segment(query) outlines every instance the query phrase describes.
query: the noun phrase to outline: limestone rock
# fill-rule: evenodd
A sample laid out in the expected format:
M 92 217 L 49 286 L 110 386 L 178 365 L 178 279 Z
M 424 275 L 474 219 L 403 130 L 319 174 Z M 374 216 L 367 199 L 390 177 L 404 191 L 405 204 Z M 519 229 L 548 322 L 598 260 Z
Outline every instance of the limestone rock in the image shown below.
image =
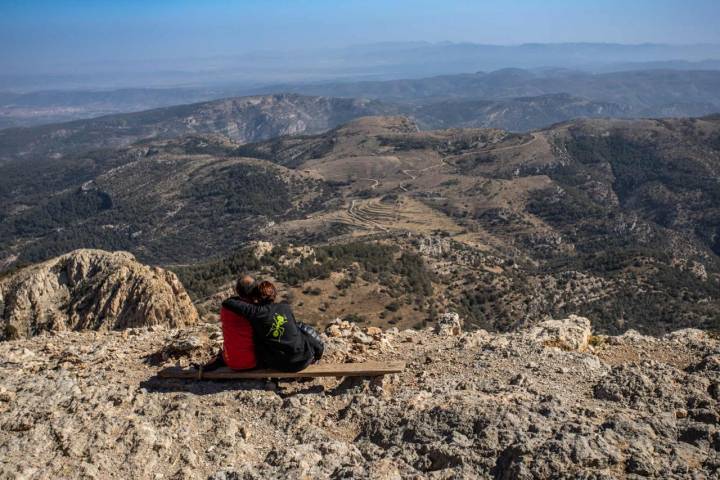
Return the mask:
M 683 329 L 668 333 L 665 338 L 667 338 L 681 342 L 696 341 L 703 341 L 707 339 L 708 335 L 707 333 L 701 330 L 692 328 Z
M 375 327 L 371 326 L 366 329 L 366 333 L 371 336 L 375 338 L 381 337 L 382 333 L 382 329 Z
M 324 362 L 403 359 L 407 364 L 406 371 L 379 379 L 352 378 L 297 381 L 198 382 L 155 378 L 157 352 L 169 353 L 167 362 L 185 366 L 219 350 L 218 325 L 199 324 L 168 332 L 158 328 L 133 328 L 133 335 L 114 332 L 70 331 L 0 343 L 0 478 L 192 478 L 222 480 L 281 478 L 438 479 L 442 478 L 501 479 L 717 478 L 720 467 L 720 340 L 709 334 L 703 341 L 676 341 L 677 335 L 643 340 L 595 343 L 594 351 L 567 350 L 579 347 L 589 325 L 577 316 L 565 320 L 546 322 L 533 329 L 505 333 L 474 331 L 455 336 L 435 335 L 432 330 L 378 331 L 339 320 L 330 327 L 338 336 L 327 335 Z M 564 342 L 566 349 L 546 348 L 544 341 Z M 393 352 L 382 346 L 391 338 Z
M 435 333 L 442 336 L 459 336 L 462 332 L 463 322 L 459 315 L 454 312 L 447 312 L 440 315 L 435 327 Z
M 128 252 L 107 252 L 99 250 L 79 250 L 24 269 L 0 281 L 0 334 L 5 338 L 22 338 L 32 336 L 44 331 L 83 330 L 105 330 L 156 325 L 176 327 L 197 323 L 198 315 L 187 293 L 175 274 L 164 269 L 142 265 Z
M 274 247 L 272 243 L 265 241 L 259 241 L 255 243 L 253 250 L 253 256 L 259 260 L 272 251 Z
M 588 346 L 588 342 L 591 336 L 591 324 L 589 319 L 571 314 L 568 318 L 561 320 L 549 320 L 542 322 L 530 330 L 530 335 L 534 341 L 549 347 L 557 347 L 563 350 L 585 350 Z
M 16 395 L 15 392 L 10 391 L 5 388 L 6 387 L 0 386 L 0 402 L 9 402 L 13 401 Z

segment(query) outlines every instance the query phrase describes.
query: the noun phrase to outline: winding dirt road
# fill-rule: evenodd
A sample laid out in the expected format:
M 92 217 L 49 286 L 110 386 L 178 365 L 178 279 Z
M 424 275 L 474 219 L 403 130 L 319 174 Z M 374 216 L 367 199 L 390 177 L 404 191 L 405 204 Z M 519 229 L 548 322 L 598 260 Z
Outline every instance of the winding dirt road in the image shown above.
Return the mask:
M 369 181 L 374 182 L 372 186 L 371 184 L 371 189 L 374 190 L 380 185 L 380 181 L 376 179 L 372 178 L 359 178 L 356 180 L 360 181 L 364 180 L 365 181 Z

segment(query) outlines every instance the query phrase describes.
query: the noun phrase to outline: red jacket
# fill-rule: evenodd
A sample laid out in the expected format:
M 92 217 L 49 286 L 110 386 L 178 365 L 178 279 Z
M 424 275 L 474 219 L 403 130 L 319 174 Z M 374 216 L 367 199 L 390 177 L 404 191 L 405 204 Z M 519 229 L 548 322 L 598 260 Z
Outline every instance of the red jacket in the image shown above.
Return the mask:
M 237 370 L 242 370 L 254 368 L 257 364 L 253 338 L 253 330 L 249 321 L 244 317 L 222 306 L 220 316 L 224 338 L 223 357 L 226 365 L 231 368 Z

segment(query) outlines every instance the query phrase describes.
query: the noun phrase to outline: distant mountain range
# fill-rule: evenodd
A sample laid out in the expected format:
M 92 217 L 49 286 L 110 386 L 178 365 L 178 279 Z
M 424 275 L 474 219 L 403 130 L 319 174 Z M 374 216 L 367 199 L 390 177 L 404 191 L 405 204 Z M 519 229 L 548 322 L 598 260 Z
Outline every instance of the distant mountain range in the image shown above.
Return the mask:
M 51 91 L 22 94 L 0 93 L 0 127 L 28 126 L 173 105 L 180 103 L 199 102 L 251 93 L 255 95 L 272 95 L 283 92 L 314 96 L 373 99 L 360 114 L 399 113 L 415 117 L 423 128 L 441 128 L 459 126 L 489 126 L 519 131 L 545 127 L 555 122 L 582 117 L 612 116 L 627 117 L 668 117 L 701 116 L 720 111 L 720 71 L 702 70 L 652 70 L 594 73 L 563 69 L 526 70 L 520 69 L 505 69 L 496 71 L 401 80 L 296 84 L 281 84 L 259 88 L 237 88 L 129 89 L 104 92 L 90 91 Z M 176 115 L 170 109 L 156 112 L 162 117 Z M 122 121 L 133 122 L 144 115 L 124 117 Z M 229 109 L 226 116 L 229 122 L 233 109 Z M 179 111 L 188 111 L 187 107 L 177 107 Z
M 720 45 L 712 44 L 677 45 L 645 44 L 576 43 L 501 45 L 443 42 L 387 42 L 372 44 L 303 50 L 291 46 L 281 51 L 266 51 L 202 58 L 182 58 L 105 62 L 76 65 L 64 63 L 63 70 L 49 74 L 29 71 L 27 66 L 4 65 L 0 77 L 0 90 L 23 91 L 57 89 L 112 89 L 149 86 L 168 87 L 193 85 L 203 88 L 214 88 L 315 81 L 380 80 L 424 77 L 467 72 L 490 71 L 512 67 L 527 69 L 542 69 L 550 67 L 598 72 L 662 68 L 695 69 L 718 68 Z
M 632 115 L 632 109 L 615 103 L 593 101 L 565 94 L 549 94 L 532 97 L 524 97 L 501 100 L 452 99 L 399 109 L 414 118 L 423 129 L 430 129 L 479 127 L 496 128 L 517 132 L 532 130 L 575 118 L 620 117 L 626 117 Z M 715 111 L 711 107 L 708 111 Z
M 96 149 L 126 146 L 140 140 L 151 139 L 167 139 L 186 134 L 207 133 L 221 134 L 238 143 L 256 142 L 282 135 L 318 133 L 359 117 L 377 115 L 404 115 L 412 117 L 422 129 L 433 129 L 459 127 L 490 127 L 516 131 L 526 131 L 574 118 L 589 117 L 624 117 L 633 113 L 630 109 L 614 103 L 592 101 L 564 94 L 553 94 L 502 100 L 476 100 L 456 99 L 414 104 L 390 103 L 372 100 L 281 94 L 233 98 L 155 109 L 141 112 L 110 115 L 92 119 L 31 127 L 0 130 L 0 162 L 18 158 L 33 158 L 49 156 L 59 156 Z M 703 108 L 692 113 L 707 113 Z
M 493 100 L 563 93 L 596 101 L 618 103 L 640 112 L 676 105 L 702 104 L 720 107 L 720 71 L 692 71 L 658 70 L 631 71 L 600 74 L 558 69 L 535 71 L 512 68 L 487 73 L 483 72 L 416 79 L 369 82 L 341 82 L 307 85 L 277 85 L 267 89 L 314 95 L 372 98 L 392 102 L 417 103 L 451 99 L 466 99 Z
M 258 141 L 282 135 L 322 132 L 343 123 L 362 116 L 385 114 L 395 110 L 377 101 L 305 96 L 294 94 L 232 98 L 201 103 L 168 107 L 133 113 L 110 115 L 99 118 L 26 128 L 16 128 L 0 130 L 0 162 L 20 158 L 35 158 L 49 156 L 61 156 L 96 149 L 126 146 L 143 139 L 167 139 L 191 133 L 206 133 L 221 134 L 238 143 Z
M 462 127 L 489 127 L 515 131 L 525 131 L 543 127 L 573 118 L 590 117 L 624 117 L 633 114 L 631 109 L 615 103 L 592 101 L 564 94 L 553 94 L 502 100 L 477 100 L 453 99 L 415 104 L 382 102 L 374 100 L 281 94 L 233 98 L 155 109 L 141 112 L 109 115 L 97 118 L 54 124 L 0 130 L 0 163 L 17 159 L 32 159 L 65 156 L 97 149 L 124 147 L 141 140 L 154 139 L 168 139 L 187 134 L 209 133 L 223 135 L 237 143 L 255 142 L 283 135 L 319 133 L 360 117 L 378 115 L 405 115 L 414 119 L 420 128 L 427 129 Z M 692 113 L 707 113 L 715 110 L 699 108 Z

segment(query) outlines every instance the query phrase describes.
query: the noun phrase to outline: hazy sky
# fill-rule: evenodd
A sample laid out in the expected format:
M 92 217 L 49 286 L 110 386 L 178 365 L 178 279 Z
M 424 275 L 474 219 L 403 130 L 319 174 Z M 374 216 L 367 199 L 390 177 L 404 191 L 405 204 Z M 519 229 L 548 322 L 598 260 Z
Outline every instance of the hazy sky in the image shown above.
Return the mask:
M 492 0 L 234 0 L 0 0 L 0 69 L 19 71 L 93 63 L 175 57 L 202 57 L 233 54 L 251 51 L 338 46 L 386 41 L 461 41 L 498 44 L 539 42 L 700 43 L 720 43 L 720 0 Z

